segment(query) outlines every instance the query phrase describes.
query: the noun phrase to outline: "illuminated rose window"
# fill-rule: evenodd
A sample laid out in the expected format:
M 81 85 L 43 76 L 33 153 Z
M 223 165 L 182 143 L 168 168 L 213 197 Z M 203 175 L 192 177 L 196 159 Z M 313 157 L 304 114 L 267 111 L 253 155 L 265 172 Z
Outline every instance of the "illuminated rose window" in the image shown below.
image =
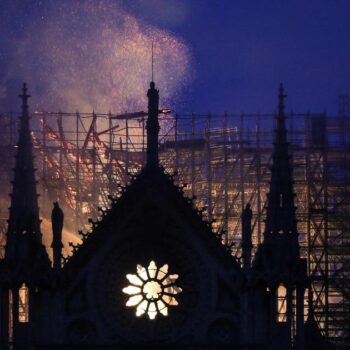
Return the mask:
M 174 296 L 182 291 L 182 289 L 176 286 L 175 282 L 178 278 L 178 274 L 168 274 L 168 265 L 166 264 L 159 269 L 154 261 L 151 261 L 147 269 L 141 265 L 137 265 L 137 274 L 129 274 L 126 276 L 131 285 L 124 288 L 122 291 L 130 296 L 126 304 L 127 307 L 136 307 L 136 316 L 147 314 L 149 318 L 153 320 L 159 313 L 164 316 L 168 316 L 168 307 L 179 305 Z

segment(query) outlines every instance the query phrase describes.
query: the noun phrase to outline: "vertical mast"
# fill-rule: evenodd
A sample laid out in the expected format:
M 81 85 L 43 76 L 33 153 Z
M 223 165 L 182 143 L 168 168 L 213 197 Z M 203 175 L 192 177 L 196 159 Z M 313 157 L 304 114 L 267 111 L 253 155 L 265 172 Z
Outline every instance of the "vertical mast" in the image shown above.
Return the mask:
M 148 116 L 146 128 L 147 130 L 147 166 L 154 167 L 159 167 L 158 144 L 158 136 L 160 128 L 158 119 L 159 107 L 159 91 L 155 89 L 155 83 L 152 81 L 150 84 L 150 88 L 147 93 L 148 101 Z

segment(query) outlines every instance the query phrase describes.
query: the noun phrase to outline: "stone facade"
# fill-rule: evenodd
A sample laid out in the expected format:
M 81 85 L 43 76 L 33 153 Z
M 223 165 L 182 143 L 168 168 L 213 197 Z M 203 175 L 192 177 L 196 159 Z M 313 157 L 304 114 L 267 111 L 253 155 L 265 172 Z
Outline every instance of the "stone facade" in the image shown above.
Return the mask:
M 223 243 L 220 236 L 213 233 L 210 224 L 202 218 L 202 214 L 174 183 L 173 177 L 165 173 L 158 160 L 158 91 L 152 81 L 147 95 L 149 100 L 147 129 L 148 139 L 147 164 L 139 175 L 131 179 L 119 198 L 112 198 L 110 209 L 101 211 L 100 220 L 93 223 L 91 233 L 82 235 L 83 243 L 73 248 L 73 255 L 63 264 L 62 253 L 62 236 L 63 214 L 56 202 L 52 215 L 53 237 L 53 263 L 49 259 L 41 240 L 39 211 L 37 200 L 29 122 L 27 89 L 23 86 L 21 121 L 7 237 L 6 256 L 0 263 L 1 274 L 0 335 L 1 349 L 198 349 L 305 349 L 304 322 L 304 293 L 308 285 L 305 260 L 300 258 L 295 213 L 292 174 L 289 158 L 284 113 L 284 92 L 280 87 L 276 134 L 264 241 L 258 248 L 256 255 L 252 258 L 251 221 L 252 214 L 248 204 L 243 214 L 242 241 L 242 266 Z

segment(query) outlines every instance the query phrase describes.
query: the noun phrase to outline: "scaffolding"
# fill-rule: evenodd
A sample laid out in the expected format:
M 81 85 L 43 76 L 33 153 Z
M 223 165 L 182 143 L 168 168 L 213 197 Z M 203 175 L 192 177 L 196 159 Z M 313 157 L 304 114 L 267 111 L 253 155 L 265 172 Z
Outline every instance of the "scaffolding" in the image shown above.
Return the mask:
M 350 346 L 350 118 L 345 109 L 339 116 L 327 116 L 323 114 L 289 114 L 287 119 L 294 174 L 299 237 L 302 255 L 308 259 L 308 271 L 312 284 L 316 320 L 322 329 L 324 335 L 340 348 Z M 166 114 L 160 116 L 160 160 L 167 173 L 178 173 L 176 177 L 186 196 L 193 198 L 195 203 L 212 224 L 213 230 L 221 234 L 225 244 L 231 246 L 232 253 L 241 260 L 241 212 L 249 201 L 253 211 L 253 236 L 254 250 L 263 239 L 265 207 L 269 183 L 275 120 L 273 114 L 209 115 L 186 115 Z M 130 176 L 139 172 L 145 162 L 146 156 L 145 116 L 141 114 L 117 116 L 111 114 L 35 112 L 32 117 L 33 138 L 39 184 L 41 215 L 48 219 L 51 214 L 52 202 L 58 200 L 65 213 L 65 228 L 72 232 L 89 229 L 88 218 L 97 219 L 99 207 L 109 208 L 109 195 L 115 195 L 128 183 Z M 17 130 L 17 113 L 2 113 L 0 117 L 0 183 L 6 187 L 5 196 L 0 197 L 0 228 L 4 240 L 11 179 Z M 50 231 L 43 234 L 51 236 Z

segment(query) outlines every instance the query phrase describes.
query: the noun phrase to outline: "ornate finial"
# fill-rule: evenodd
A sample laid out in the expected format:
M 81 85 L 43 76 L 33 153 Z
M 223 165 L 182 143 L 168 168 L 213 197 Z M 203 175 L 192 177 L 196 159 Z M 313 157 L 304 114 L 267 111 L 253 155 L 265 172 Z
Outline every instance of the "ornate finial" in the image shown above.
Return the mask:
M 32 96 L 27 94 L 27 85 L 24 81 L 22 89 L 22 94 L 18 95 L 22 100 L 23 104 L 23 105 L 27 105 L 28 98 L 29 98 Z
M 155 88 L 155 84 L 152 80 L 150 83 L 150 88 L 147 93 L 148 101 L 148 118 L 146 127 L 147 129 L 147 166 L 159 166 L 158 151 L 158 136 L 160 128 L 158 119 L 159 107 L 159 91 Z
M 18 95 L 22 100 L 22 116 L 27 116 L 28 112 L 28 100 L 31 96 L 27 94 L 27 86 L 25 82 L 23 84 L 22 90 L 22 94 Z
M 279 111 L 279 116 L 283 116 L 284 114 L 284 107 L 285 109 L 284 101 L 287 96 L 288 95 L 284 94 L 284 88 L 283 83 L 280 83 L 279 90 L 279 97 L 278 95 L 279 101 L 278 109 Z

